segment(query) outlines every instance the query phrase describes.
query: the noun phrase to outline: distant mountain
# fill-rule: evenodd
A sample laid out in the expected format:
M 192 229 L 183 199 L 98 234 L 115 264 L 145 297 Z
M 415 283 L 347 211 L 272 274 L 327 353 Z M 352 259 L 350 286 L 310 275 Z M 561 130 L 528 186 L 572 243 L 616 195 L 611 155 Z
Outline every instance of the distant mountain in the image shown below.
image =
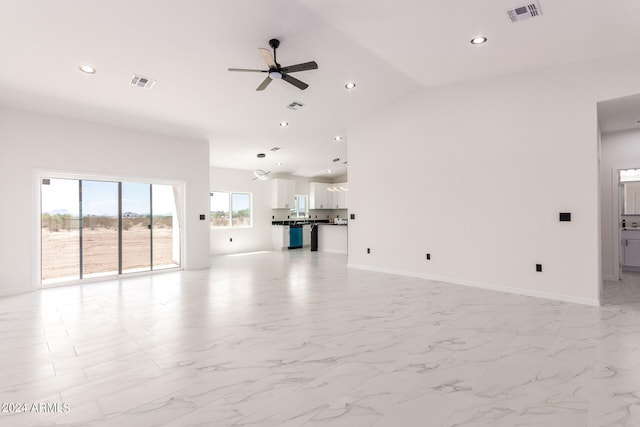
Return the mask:
M 71 212 L 66 209 L 56 209 L 54 210 L 49 212 L 45 212 L 51 215 L 71 215 Z

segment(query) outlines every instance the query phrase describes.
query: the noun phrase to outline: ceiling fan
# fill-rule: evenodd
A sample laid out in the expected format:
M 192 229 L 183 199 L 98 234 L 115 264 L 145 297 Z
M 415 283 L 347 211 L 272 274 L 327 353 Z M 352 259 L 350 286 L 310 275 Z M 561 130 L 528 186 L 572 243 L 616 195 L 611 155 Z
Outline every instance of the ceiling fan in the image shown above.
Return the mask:
M 273 50 L 273 56 L 268 49 L 260 48 L 258 50 L 268 66 L 268 70 L 245 69 L 237 68 L 228 68 L 229 71 L 252 72 L 269 73 L 264 81 L 257 87 L 256 91 L 262 91 L 269 85 L 272 80 L 281 79 L 297 87 L 302 90 L 306 89 L 309 85 L 291 76 L 290 73 L 309 70 L 318 69 L 318 64 L 314 61 L 283 67 L 277 62 L 276 55 L 276 50 L 280 44 L 279 39 L 271 39 L 268 43 Z
M 254 171 L 254 176 L 253 181 L 258 180 L 267 180 L 271 171 L 266 171 L 259 169 L 258 169 Z

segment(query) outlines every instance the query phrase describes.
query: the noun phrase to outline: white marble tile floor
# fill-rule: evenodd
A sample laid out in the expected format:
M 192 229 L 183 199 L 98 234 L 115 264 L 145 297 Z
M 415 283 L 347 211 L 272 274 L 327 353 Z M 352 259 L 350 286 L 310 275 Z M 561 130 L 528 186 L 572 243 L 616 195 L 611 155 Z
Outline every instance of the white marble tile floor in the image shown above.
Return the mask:
M 347 269 L 345 255 L 304 251 L 285 251 L 213 258 L 210 270 L 176 272 L 49 289 L 0 299 L 0 404 L 0 426 L 232 426 L 236 427 L 389 426 L 563 426 L 640 426 L 640 274 L 626 274 L 620 283 L 605 283 L 603 307 L 593 307 L 508 294 L 419 279 Z

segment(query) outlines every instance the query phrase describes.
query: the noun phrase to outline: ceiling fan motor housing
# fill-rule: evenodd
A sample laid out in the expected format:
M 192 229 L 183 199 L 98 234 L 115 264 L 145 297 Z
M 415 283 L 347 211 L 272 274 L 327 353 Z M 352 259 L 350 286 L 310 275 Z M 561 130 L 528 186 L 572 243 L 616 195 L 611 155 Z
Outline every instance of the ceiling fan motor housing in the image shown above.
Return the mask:
M 279 46 L 280 42 L 279 40 L 274 38 L 274 39 L 269 40 L 269 46 L 274 49 L 277 49 Z

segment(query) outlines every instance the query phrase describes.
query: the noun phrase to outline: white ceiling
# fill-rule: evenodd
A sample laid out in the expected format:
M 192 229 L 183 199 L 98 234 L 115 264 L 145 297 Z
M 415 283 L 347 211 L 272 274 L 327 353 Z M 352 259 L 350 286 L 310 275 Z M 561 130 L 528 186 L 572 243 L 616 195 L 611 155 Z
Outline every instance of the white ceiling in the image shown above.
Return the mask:
M 116 125 L 210 141 L 210 165 L 251 170 L 257 168 L 310 177 L 338 175 L 346 173 L 347 123 L 425 87 L 634 52 L 640 47 L 640 2 L 633 0 L 539 0 L 543 16 L 518 23 L 510 23 L 504 11 L 526 3 L 513 0 L 476 1 L 356 0 L 126 0 L 100 1 L 74 0 L 3 0 L 0 24 L 0 104 Z M 320 69 L 294 74 L 311 86 L 304 92 L 281 81 L 275 81 L 263 92 L 254 91 L 265 75 L 227 72 L 227 68 L 265 68 L 257 47 L 268 47 L 270 37 L 282 40 L 277 59 L 283 66 L 315 60 Z M 158 80 L 151 91 L 128 85 L 134 73 Z M 468 40 L 477 35 L 487 36 L 488 43 L 473 47 Z M 82 74 L 77 68 L 86 63 L 98 69 L 95 75 Z M 294 100 L 306 105 L 298 112 L 285 108 Z M 358 87 L 350 92 L 343 88 L 347 81 L 356 81 Z M 264 160 L 255 158 L 260 151 L 268 154 Z M 283 119 L 291 124 L 284 129 L 278 125 Z M 332 138 L 339 134 L 346 137 L 339 143 Z M 276 153 L 268 150 L 275 146 L 283 148 Z

